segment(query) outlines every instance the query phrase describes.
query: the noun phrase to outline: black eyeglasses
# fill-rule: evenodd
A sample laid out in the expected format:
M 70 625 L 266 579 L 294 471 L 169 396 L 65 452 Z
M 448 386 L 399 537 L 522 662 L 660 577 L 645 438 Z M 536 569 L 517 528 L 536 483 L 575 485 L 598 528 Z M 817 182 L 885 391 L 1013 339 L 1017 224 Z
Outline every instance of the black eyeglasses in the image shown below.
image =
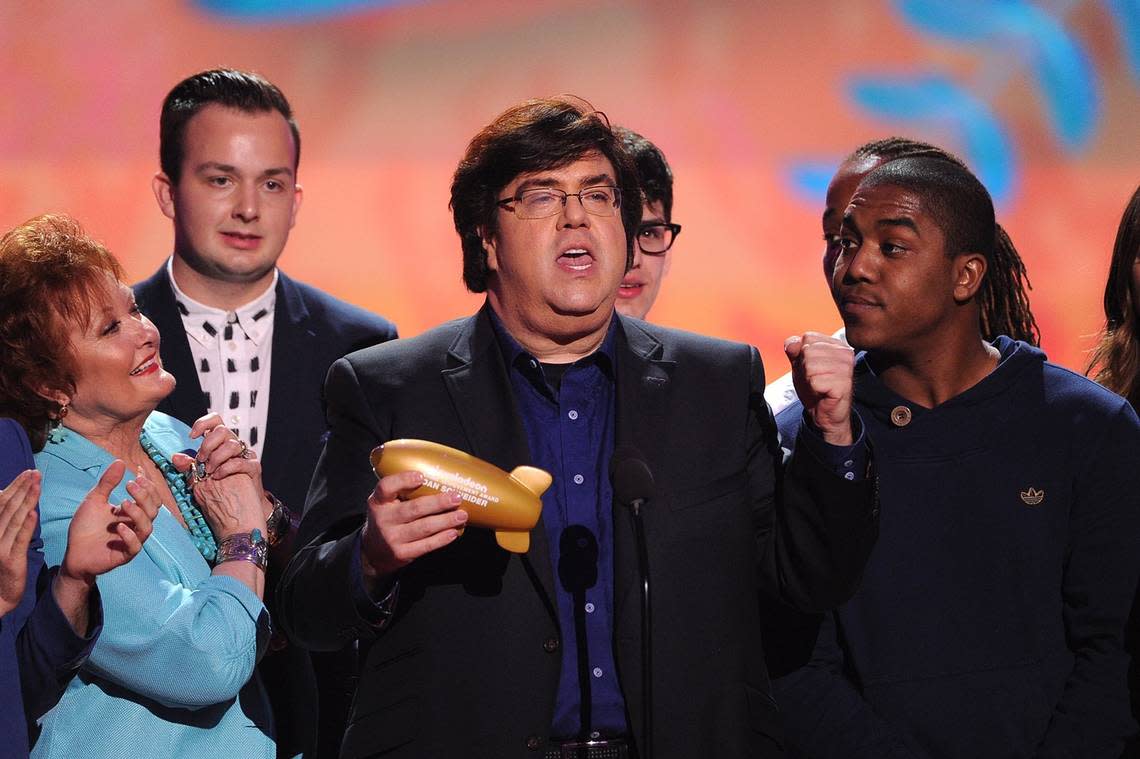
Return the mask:
M 650 255 L 661 255 L 668 251 L 677 236 L 681 231 L 681 227 L 678 223 L 645 223 L 638 227 L 636 239 L 638 246 L 643 253 Z
M 584 211 L 594 216 L 614 216 L 621 203 L 621 189 L 613 186 L 595 186 L 586 188 L 577 193 L 569 193 L 556 188 L 534 188 L 523 191 L 511 197 L 498 200 L 497 204 L 506 210 L 513 212 L 519 219 L 538 219 L 550 217 L 560 213 L 565 206 L 569 197 L 577 197 Z

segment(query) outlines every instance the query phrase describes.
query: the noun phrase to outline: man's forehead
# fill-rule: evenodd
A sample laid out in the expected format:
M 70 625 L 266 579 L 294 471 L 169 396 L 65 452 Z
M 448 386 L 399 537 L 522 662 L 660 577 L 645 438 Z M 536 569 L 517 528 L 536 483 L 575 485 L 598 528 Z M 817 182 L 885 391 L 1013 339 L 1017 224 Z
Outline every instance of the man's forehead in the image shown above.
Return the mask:
M 564 165 L 532 172 L 521 173 L 508 183 L 507 187 L 528 184 L 544 186 L 562 184 L 583 186 L 594 183 L 600 178 L 614 179 L 615 171 L 610 161 L 599 152 L 590 152 Z
M 186 153 L 203 150 L 215 151 L 236 149 L 247 151 L 254 149 L 262 152 L 276 149 L 292 165 L 297 153 L 297 143 L 288 122 L 282 114 L 275 110 L 258 110 L 248 111 L 212 103 L 193 114 L 186 124 L 183 139 L 183 147 Z
M 894 185 L 877 185 L 869 187 L 860 186 L 853 195 L 844 214 L 845 218 L 855 218 L 872 222 L 882 218 L 908 218 L 915 221 L 926 220 L 928 213 L 925 202 L 920 193 L 905 187 Z

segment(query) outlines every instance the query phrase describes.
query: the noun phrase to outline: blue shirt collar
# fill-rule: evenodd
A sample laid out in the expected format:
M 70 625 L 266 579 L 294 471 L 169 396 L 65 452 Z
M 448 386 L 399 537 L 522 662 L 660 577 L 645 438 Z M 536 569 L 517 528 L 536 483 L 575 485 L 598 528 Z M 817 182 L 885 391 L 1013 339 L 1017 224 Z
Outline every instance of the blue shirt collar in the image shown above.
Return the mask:
M 487 309 L 495 336 L 505 360 L 508 372 L 513 368 L 517 370 L 533 384 L 549 393 L 549 387 L 542 373 L 541 363 L 515 340 L 492 307 Z M 618 320 L 616 311 L 614 311 L 605 337 L 600 347 L 591 354 L 575 362 L 572 366 L 597 365 L 608 379 L 614 379 L 616 333 Z

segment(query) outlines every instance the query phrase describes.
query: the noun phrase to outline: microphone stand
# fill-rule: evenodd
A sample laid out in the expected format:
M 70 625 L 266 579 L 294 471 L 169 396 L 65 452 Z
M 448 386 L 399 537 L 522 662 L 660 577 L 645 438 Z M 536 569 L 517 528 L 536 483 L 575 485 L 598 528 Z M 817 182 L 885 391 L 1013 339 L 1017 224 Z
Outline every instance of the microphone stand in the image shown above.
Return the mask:
M 641 583 L 640 593 L 642 604 L 641 625 L 642 647 L 643 730 L 645 738 L 645 751 L 640 759 L 652 759 L 654 753 L 653 748 L 652 648 L 652 629 L 648 557 L 641 508 L 645 499 L 637 498 L 630 502 L 632 520 L 637 546 L 639 571 Z

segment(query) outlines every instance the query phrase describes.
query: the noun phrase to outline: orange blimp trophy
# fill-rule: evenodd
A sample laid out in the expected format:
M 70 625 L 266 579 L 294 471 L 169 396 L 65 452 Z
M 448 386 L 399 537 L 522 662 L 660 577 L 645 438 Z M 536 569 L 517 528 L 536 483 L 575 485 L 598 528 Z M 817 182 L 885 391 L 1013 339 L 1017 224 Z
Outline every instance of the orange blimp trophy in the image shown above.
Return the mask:
M 371 453 L 372 466 L 378 478 L 406 471 L 419 471 L 424 477 L 424 483 L 410 494 L 409 498 L 439 493 L 456 492 L 463 498 L 459 508 L 468 513 L 467 525 L 493 529 L 497 543 L 507 551 L 523 554 L 529 550 L 530 531 L 537 524 L 542 505 L 540 496 L 552 484 L 552 476 L 543 469 L 521 465 L 509 473 L 485 461 L 459 450 L 433 442 L 413 439 L 396 439 L 377 446 Z

